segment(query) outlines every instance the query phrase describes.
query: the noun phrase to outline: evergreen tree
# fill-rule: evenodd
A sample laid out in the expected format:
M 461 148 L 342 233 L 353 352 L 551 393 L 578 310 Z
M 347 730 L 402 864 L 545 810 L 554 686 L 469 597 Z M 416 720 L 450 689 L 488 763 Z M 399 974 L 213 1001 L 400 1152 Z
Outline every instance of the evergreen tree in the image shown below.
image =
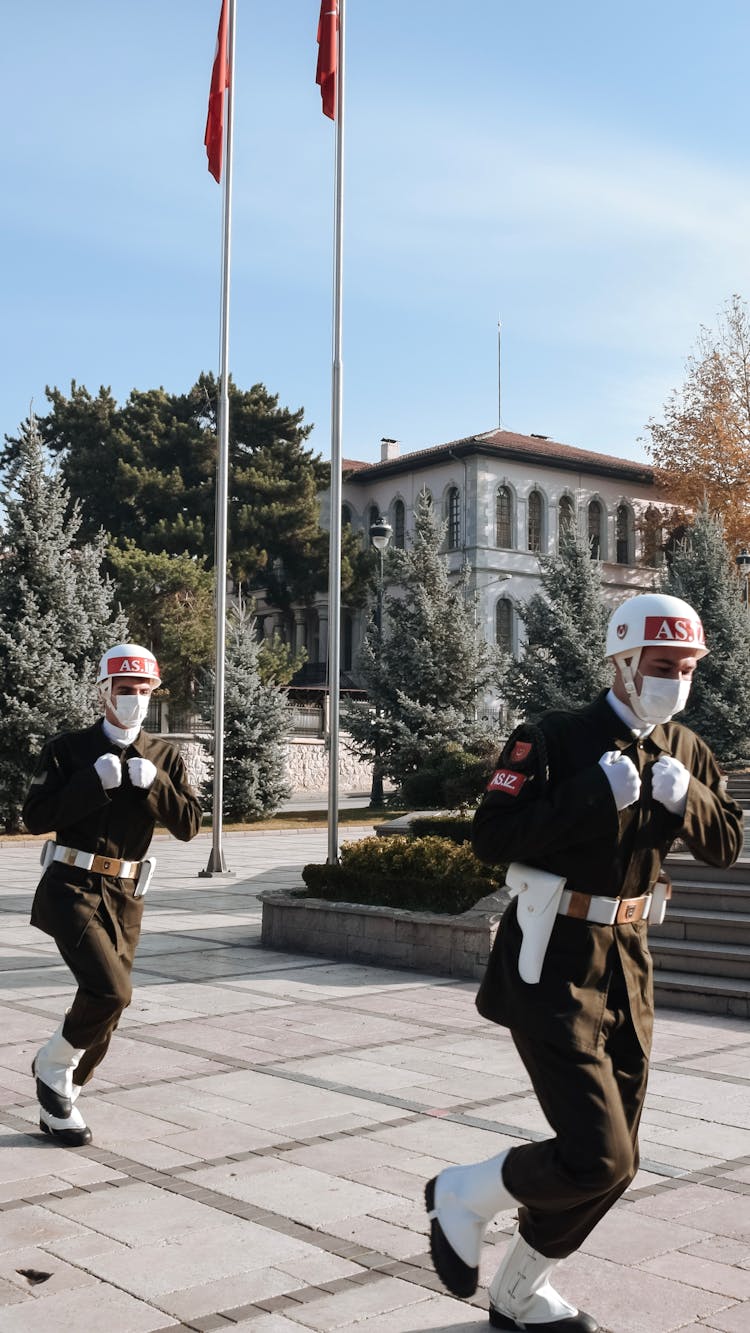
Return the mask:
M 128 635 L 125 619 L 112 610 L 113 588 L 101 571 L 106 538 L 101 532 L 89 543 L 79 543 L 80 514 L 58 474 L 48 472 L 42 443 L 33 418 L 21 431 L 18 455 L 9 472 L 8 487 L 3 497 L 6 512 L 0 560 L 0 817 L 7 832 L 20 829 L 20 812 L 39 750 L 47 737 L 62 729 L 86 726 L 97 714 L 95 685 L 99 659 L 107 647 Z
M 490 755 L 496 747 L 495 730 L 476 718 L 477 701 L 488 686 L 498 683 L 500 666 L 497 654 L 483 641 L 474 623 L 473 608 L 466 605 L 464 581 L 452 584 L 442 549 L 446 525 L 436 519 L 429 496 L 423 491 L 414 507 L 415 531 L 412 549 L 390 551 L 387 558 L 387 577 L 399 590 L 393 595 L 385 595 L 382 633 L 373 621 L 366 635 L 358 666 L 370 699 L 345 705 L 345 721 L 357 753 L 376 762 L 400 786 L 423 767 L 442 768 L 452 754 L 456 766 Z
M 284 752 L 287 694 L 278 685 L 262 679 L 260 665 L 261 647 L 257 639 L 255 617 L 241 604 L 230 609 L 227 619 L 224 707 L 224 815 L 231 822 L 248 822 L 273 812 L 289 794 Z M 201 695 L 205 717 L 212 716 L 215 676 L 211 670 L 206 676 Z
M 150 647 L 159 661 L 163 682 L 169 693 L 171 708 L 194 708 L 199 676 L 212 660 L 214 636 L 214 576 L 205 568 L 204 562 L 186 555 L 152 554 L 144 551 L 128 538 L 121 546 L 110 545 L 108 551 L 109 563 L 114 572 L 118 598 L 127 609 L 133 639 Z
M 704 626 L 709 653 L 701 662 L 695 674 L 688 704 L 680 719 L 700 734 L 723 761 L 750 756 L 750 618 L 724 537 L 721 521 L 704 504 L 683 539 L 673 550 L 663 590 L 688 602 L 699 614 Z
M 91 541 L 103 527 L 125 551 L 129 542 L 153 556 L 187 554 L 211 568 L 214 557 L 215 490 L 218 383 L 212 375 L 203 374 L 186 394 L 167 393 L 164 389 L 133 390 L 122 407 L 103 386 L 95 397 L 74 381 L 68 396 L 56 388 L 46 390 L 52 410 L 38 421 L 39 432 L 51 452 L 59 458 L 62 475 L 74 499 L 81 503 L 82 535 Z M 233 577 L 254 586 L 267 586 L 271 600 L 282 608 L 327 586 L 328 534 L 320 527 L 318 495 L 328 483 L 328 466 L 305 444 L 312 427 L 303 423 L 303 411 L 286 408 L 260 383 L 245 391 L 230 383 L 229 430 L 229 568 Z M 342 569 L 345 596 L 352 605 L 362 596 L 366 561 L 352 532 L 343 535 Z M 0 465 L 5 467 L 19 455 L 20 439 L 8 437 Z
M 611 683 L 612 671 L 605 658 L 606 627 L 609 616 L 602 594 L 599 563 L 591 559 L 588 544 L 568 525 L 562 525 L 558 554 L 540 557 L 541 590 L 518 610 L 526 626 L 526 639 L 520 659 L 509 668 L 505 683 L 506 698 L 513 710 L 532 718 L 552 709 L 577 707 L 586 704 Z

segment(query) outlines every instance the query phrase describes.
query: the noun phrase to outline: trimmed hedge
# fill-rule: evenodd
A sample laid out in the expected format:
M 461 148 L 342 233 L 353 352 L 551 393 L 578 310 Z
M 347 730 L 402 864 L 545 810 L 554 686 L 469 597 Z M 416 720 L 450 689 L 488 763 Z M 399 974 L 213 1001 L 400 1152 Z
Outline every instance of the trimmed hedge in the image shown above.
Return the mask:
M 387 838 L 371 837 L 343 845 L 340 865 L 308 864 L 301 872 L 309 895 L 329 900 L 394 907 L 409 910 L 457 914 L 468 910 L 480 899 L 498 890 L 504 882 L 504 867 L 485 867 L 465 844 L 461 845 L 447 838 L 431 837 L 418 838 L 394 835 Z
M 409 825 L 409 835 L 416 838 L 430 836 L 446 838 L 459 845 L 470 843 L 471 839 L 472 819 L 455 816 L 425 816 L 412 819 Z

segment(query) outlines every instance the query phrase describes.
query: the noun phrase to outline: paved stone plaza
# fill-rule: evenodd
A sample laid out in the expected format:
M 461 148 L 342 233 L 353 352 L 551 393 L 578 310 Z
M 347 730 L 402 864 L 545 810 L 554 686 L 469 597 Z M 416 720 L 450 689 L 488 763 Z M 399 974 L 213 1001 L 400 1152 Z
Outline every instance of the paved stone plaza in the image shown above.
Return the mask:
M 91 1147 L 64 1151 L 39 1135 L 29 1065 L 35 1050 L 50 1032 L 71 994 L 70 978 L 50 941 L 27 925 L 38 869 L 38 842 L 0 844 L 0 941 L 3 1035 L 0 1078 L 0 1329 L 6 1333 L 147 1333 L 170 1329 L 246 1329 L 254 1333 L 361 1329 L 375 1333 L 488 1329 L 484 1294 L 467 1304 L 444 1294 L 428 1263 L 423 1182 L 447 1163 L 474 1160 L 546 1131 L 508 1034 L 481 1021 L 473 1010 L 474 983 L 261 950 L 259 890 L 296 884 L 304 861 L 326 859 L 326 832 L 227 834 L 226 852 L 235 877 L 197 878 L 208 859 L 207 835 L 186 846 L 162 837 L 154 843 L 160 866 L 149 897 L 136 969 L 136 995 L 100 1073 L 80 1099 L 95 1138 Z M 650 1090 L 641 1136 L 642 1170 L 628 1194 L 560 1271 L 560 1288 L 613 1333 L 750 1331 L 750 1030 L 744 1020 L 662 1011 L 659 1016 Z M 499 1261 L 513 1221 L 507 1212 L 491 1228 L 483 1278 L 488 1280 Z

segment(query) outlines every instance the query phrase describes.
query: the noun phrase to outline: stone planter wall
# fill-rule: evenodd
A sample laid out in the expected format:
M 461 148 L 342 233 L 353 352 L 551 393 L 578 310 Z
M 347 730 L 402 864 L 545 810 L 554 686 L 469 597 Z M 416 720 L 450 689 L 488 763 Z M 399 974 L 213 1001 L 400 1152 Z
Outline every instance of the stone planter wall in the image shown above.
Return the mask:
M 504 892 L 491 895 L 462 915 L 423 913 L 385 907 L 343 903 L 301 896 L 302 891 L 268 890 L 262 894 L 262 944 L 269 948 L 466 978 L 480 979 L 483 975 L 498 923 L 509 898 Z

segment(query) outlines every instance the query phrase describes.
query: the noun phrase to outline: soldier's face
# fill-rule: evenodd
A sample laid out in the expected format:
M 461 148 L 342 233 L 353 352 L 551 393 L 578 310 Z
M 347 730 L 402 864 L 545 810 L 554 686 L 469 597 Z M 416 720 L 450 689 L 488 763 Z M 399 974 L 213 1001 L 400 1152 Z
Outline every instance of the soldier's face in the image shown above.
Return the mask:
M 687 649 L 674 645 L 650 646 L 642 650 L 635 680 L 646 676 L 687 681 L 691 681 L 699 659 Z
M 116 699 L 121 696 L 139 696 L 148 699 L 155 688 L 153 684 L 140 677 L 130 677 L 125 676 L 115 678 L 112 682 L 110 700 L 105 707 L 105 716 L 114 726 L 122 726 L 122 722 L 118 717 L 115 708 Z

